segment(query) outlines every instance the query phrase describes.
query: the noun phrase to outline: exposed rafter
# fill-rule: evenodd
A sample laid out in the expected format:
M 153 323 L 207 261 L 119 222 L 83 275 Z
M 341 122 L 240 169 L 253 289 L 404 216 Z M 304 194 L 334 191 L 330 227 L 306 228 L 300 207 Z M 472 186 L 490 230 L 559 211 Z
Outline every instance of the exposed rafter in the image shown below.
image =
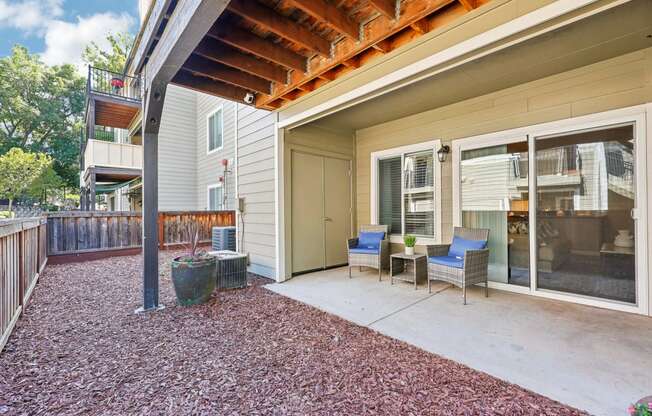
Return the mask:
M 330 42 L 289 18 L 278 13 L 274 10 L 260 4 L 254 0 L 231 0 L 228 7 L 228 10 L 255 24 L 259 25 L 281 37 L 291 41 L 307 49 L 315 52 L 324 57 L 330 57 Z
M 477 1 L 475 0 L 459 0 L 459 1 L 466 10 L 470 11 L 478 7 Z
M 276 66 L 262 61 L 251 56 L 243 53 L 217 40 L 205 38 L 196 48 L 194 53 L 217 62 L 239 69 L 253 75 L 261 77 L 265 79 L 283 84 L 287 83 L 287 71 Z
M 329 26 L 335 30 L 355 40 L 359 38 L 360 33 L 358 24 L 350 19 L 345 13 L 332 4 L 324 0 L 288 0 L 289 4 L 294 6 Z
M 218 28 L 214 26 L 208 33 L 208 35 L 225 43 L 242 50 L 290 69 L 294 69 L 305 72 L 307 67 L 307 59 L 304 57 L 270 41 L 259 37 L 247 31 L 236 26 L 226 28 Z
M 242 102 L 248 91 L 242 88 L 200 76 L 196 76 L 182 69 L 172 80 L 171 83 L 180 86 L 231 100 Z
M 389 19 L 395 19 L 396 15 L 395 8 L 396 0 L 369 0 L 369 3 L 379 12 Z
M 220 81 L 226 82 L 253 91 L 265 94 L 270 94 L 271 83 L 267 80 L 261 78 L 225 65 L 216 63 L 198 55 L 192 55 L 182 67 L 185 70 L 196 74 L 201 75 Z
M 264 107 L 270 102 L 274 101 L 276 97 L 284 96 L 302 84 L 317 78 L 328 79 L 321 75 L 336 67 L 344 61 L 352 58 L 366 50 L 372 48 L 381 53 L 386 53 L 398 47 L 403 42 L 398 42 L 393 39 L 389 42 L 388 38 L 402 31 L 446 6 L 452 5 L 447 11 L 448 19 L 433 21 L 429 29 L 433 29 L 460 15 L 459 9 L 463 15 L 467 11 L 455 0 L 418 0 L 404 3 L 399 18 L 392 21 L 383 15 L 368 23 L 363 29 L 364 35 L 362 41 L 358 42 L 346 38 L 335 44 L 332 59 L 327 59 L 316 57 L 312 58 L 309 63 L 310 75 L 299 74 L 294 72 L 290 73 L 290 82 L 286 85 L 274 85 L 269 98 L 257 97 L 255 106 Z M 414 35 L 413 30 L 408 31 Z
M 183 65 L 175 82 L 199 90 L 206 87 L 208 93 L 231 99 L 242 100 L 246 93 L 255 93 L 254 105 L 259 108 L 275 109 L 300 98 L 343 76 L 411 42 L 420 36 L 445 27 L 465 14 L 492 0 L 229 0 L 226 13 L 219 17 Z

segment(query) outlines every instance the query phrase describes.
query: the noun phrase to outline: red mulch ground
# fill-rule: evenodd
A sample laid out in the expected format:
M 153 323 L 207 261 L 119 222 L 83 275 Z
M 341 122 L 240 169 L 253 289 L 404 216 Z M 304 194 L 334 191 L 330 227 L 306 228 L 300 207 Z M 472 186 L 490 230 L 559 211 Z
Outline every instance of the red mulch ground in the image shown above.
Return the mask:
M 0 414 L 90 414 L 94 415 L 161 414 L 279 415 L 290 414 L 356 415 L 371 414 L 396 415 L 577 415 L 581 412 L 485 374 L 421 350 L 271 292 L 260 286 L 270 281 L 252 276 L 250 288 L 218 293 L 207 305 L 185 308 L 175 306 L 167 262 L 173 255 L 165 252 L 162 256 L 161 298 L 167 309 L 156 313 L 135 315 L 134 310 L 139 306 L 141 289 L 139 256 L 47 267 L 32 299 L 0 359 Z

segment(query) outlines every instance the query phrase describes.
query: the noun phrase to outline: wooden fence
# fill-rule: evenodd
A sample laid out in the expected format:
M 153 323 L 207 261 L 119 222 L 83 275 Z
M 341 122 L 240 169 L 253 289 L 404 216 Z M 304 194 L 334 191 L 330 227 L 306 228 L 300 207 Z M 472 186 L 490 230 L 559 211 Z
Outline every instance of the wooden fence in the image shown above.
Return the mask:
M 29 218 L 31 219 L 7 220 L 0 221 L 0 350 L 1 352 L 11 333 L 20 314 L 30 298 L 39 276 L 47 261 L 47 237 L 46 220 L 41 218 Z
M 142 246 L 142 217 L 140 212 L 80 211 L 47 213 L 48 245 L 48 255 L 53 256 L 92 254 L 105 256 L 116 252 L 134 253 Z M 209 242 L 211 238 L 211 227 L 216 226 L 235 226 L 235 211 L 175 211 L 173 212 L 160 212 L 158 220 L 159 232 L 159 247 L 163 249 L 173 247 L 178 247 L 187 241 L 183 232 L 183 225 L 188 222 L 195 221 L 200 225 L 200 240 L 204 243 Z

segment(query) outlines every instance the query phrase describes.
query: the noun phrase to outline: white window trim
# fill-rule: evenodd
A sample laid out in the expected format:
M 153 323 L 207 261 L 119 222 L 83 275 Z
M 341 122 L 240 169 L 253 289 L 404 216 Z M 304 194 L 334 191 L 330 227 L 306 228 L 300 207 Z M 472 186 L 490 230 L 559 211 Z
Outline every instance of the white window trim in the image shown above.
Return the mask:
M 417 244 L 421 245 L 441 243 L 442 231 L 442 209 L 441 186 L 441 164 L 437 156 L 437 152 L 441 147 L 441 140 L 437 139 L 434 139 L 423 142 L 384 150 L 371 153 L 371 173 L 370 206 L 371 210 L 370 214 L 371 224 L 378 224 L 379 195 L 378 194 L 378 163 L 381 159 L 385 159 L 391 157 L 402 156 L 403 154 L 427 150 L 433 150 L 433 165 L 434 203 L 435 209 L 434 222 L 435 234 L 434 238 L 421 237 L 417 237 Z M 389 235 L 390 243 L 403 243 L 403 235 Z M 403 211 L 403 200 L 401 200 L 402 211 Z M 404 217 L 402 212 L 402 223 L 404 221 Z
M 210 191 L 213 189 L 217 188 L 223 188 L 223 187 L 222 183 L 214 183 L 216 184 L 211 184 L 207 185 L 207 199 L 206 210 L 211 210 L 210 205 Z M 223 193 L 222 195 L 222 199 L 224 197 Z M 224 208 L 224 206 L 222 206 L 222 211 Z M 222 193 L 224 190 L 222 189 Z
M 460 164 L 462 151 L 507 143 L 517 138 L 527 140 L 531 149 L 537 138 L 551 135 L 567 133 L 576 130 L 587 130 L 621 123 L 636 122 L 637 152 L 636 157 L 637 169 L 647 169 L 640 175 L 645 179 L 636 182 L 637 204 L 636 211 L 642 235 L 637 239 L 637 304 L 633 305 L 621 302 L 561 292 L 537 289 L 535 279 L 531 279 L 531 287 L 522 287 L 496 282 L 489 282 L 489 287 L 551 299 L 615 310 L 646 315 L 652 314 L 652 306 L 650 302 L 650 273 L 648 267 L 648 195 L 646 179 L 650 166 L 646 147 L 646 137 L 652 130 L 652 103 L 629 107 L 508 130 L 463 138 L 453 141 L 452 151 L 453 173 L 453 226 L 461 226 L 461 209 Z M 531 240 L 530 270 L 536 270 L 537 264 L 536 253 Z M 535 204 L 530 201 L 530 216 L 534 219 Z M 536 187 L 536 182 L 531 175 L 531 189 Z M 534 166 L 534 158 L 530 157 L 530 171 Z
M 217 152 L 223 149 L 225 140 L 224 133 L 224 115 L 223 104 L 220 104 L 211 112 L 206 116 L 206 154 L 209 155 Z M 218 112 L 220 112 L 221 117 L 221 121 L 220 125 L 221 129 L 221 138 L 222 138 L 220 146 L 214 149 L 210 150 L 210 118 Z

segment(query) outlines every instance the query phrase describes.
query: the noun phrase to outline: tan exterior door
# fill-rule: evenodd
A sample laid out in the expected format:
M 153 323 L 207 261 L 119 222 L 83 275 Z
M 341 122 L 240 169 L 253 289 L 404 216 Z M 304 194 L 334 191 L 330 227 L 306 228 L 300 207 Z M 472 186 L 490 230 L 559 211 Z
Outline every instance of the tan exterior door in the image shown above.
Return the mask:
M 291 190 L 292 218 L 291 222 L 292 242 L 292 273 L 299 273 L 348 263 L 347 262 L 346 240 L 351 236 L 351 190 L 350 161 L 346 160 L 292 151 L 291 161 L 292 179 Z
M 348 263 L 346 243 L 351 234 L 351 181 L 350 172 L 351 162 L 347 160 L 325 157 L 324 162 L 324 212 L 325 250 L 326 268 Z
M 292 172 L 291 176 L 292 182 L 291 208 L 292 212 L 292 272 L 295 273 L 323 268 L 325 263 L 324 252 L 324 228 L 323 221 L 324 211 L 323 178 L 324 172 L 323 157 L 299 152 L 293 151 L 291 162 Z

